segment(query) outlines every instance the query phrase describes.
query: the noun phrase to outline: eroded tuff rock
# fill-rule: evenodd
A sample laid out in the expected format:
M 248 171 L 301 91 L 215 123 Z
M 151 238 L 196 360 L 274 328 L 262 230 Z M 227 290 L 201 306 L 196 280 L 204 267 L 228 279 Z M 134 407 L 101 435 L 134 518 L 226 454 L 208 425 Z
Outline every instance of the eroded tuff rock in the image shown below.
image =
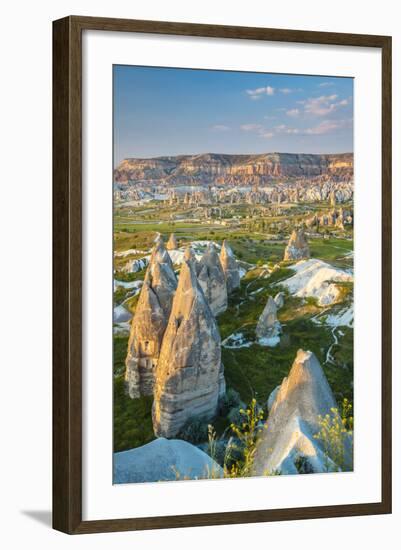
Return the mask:
M 171 234 L 167 243 L 167 247 L 166 245 L 167 250 L 174 250 L 178 249 L 178 243 L 174 233 L 171 233 Z
M 256 336 L 261 344 L 274 346 L 278 343 L 281 330 L 281 325 L 277 318 L 277 306 L 274 299 L 270 296 L 269 296 L 265 307 L 258 321 L 256 328 Z
M 161 264 L 166 264 L 170 267 L 173 272 L 174 270 L 173 264 L 168 252 L 165 247 L 164 242 L 161 236 L 158 236 L 155 241 L 155 245 L 153 248 L 149 262 L 150 264 L 157 262 Z
M 273 400 L 267 421 L 267 430 L 263 431 L 256 449 L 253 471 L 253 475 L 267 475 L 277 471 L 283 474 L 298 474 L 296 464 L 299 459 L 303 460 L 306 471 L 315 472 L 327 471 L 333 463 L 325 456 L 318 440 L 313 437 L 320 430 L 319 421 L 319 415 L 324 416 L 331 413 L 332 409 L 337 407 L 335 400 L 325 375 L 315 355 L 311 352 L 300 349 L 293 364 L 288 377 L 283 379 L 281 386 L 273 392 Z
M 155 436 L 173 438 L 190 417 L 199 416 L 210 419 L 216 414 L 219 397 L 225 390 L 224 385 L 223 367 L 221 361 L 221 345 L 219 332 L 214 317 L 197 280 L 196 274 L 187 261 L 182 266 L 177 290 L 174 299 L 170 317 L 163 341 L 156 373 L 152 414 Z
M 113 483 L 120 483 L 153 482 L 186 479 L 223 478 L 223 470 L 213 459 L 200 449 L 185 441 L 179 440 L 170 440 L 159 438 L 140 447 L 121 452 L 114 453 L 113 468 Z
M 285 296 L 284 292 L 278 292 L 274 298 L 274 301 L 278 309 L 282 308 L 284 306 Z
M 172 302 L 175 291 L 177 287 L 177 280 L 174 272 L 171 266 L 171 263 L 165 262 L 166 263 L 160 261 L 160 255 L 156 254 L 151 260 L 145 277 L 145 280 L 149 282 L 152 288 L 156 294 L 167 320 L 170 314 Z M 165 251 L 166 255 L 169 256 L 167 252 Z
M 184 260 L 188 262 L 191 266 L 196 274 L 197 271 L 197 266 L 198 264 L 195 253 L 192 247 L 191 246 L 187 246 L 184 252 Z
M 240 278 L 238 266 L 233 251 L 225 239 L 221 248 L 220 256 L 220 260 L 221 264 L 226 280 L 227 292 L 230 293 L 234 290 L 240 286 Z
M 152 289 L 149 282 L 145 281 L 142 287 L 141 292 L 132 323 L 128 345 L 128 350 L 126 361 L 125 380 L 129 396 L 134 399 L 140 397 L 140 395 L 149 395 L 153 394 L 154 374 L 160 351 L 163 335 L 167 325 L 167 320 L 156 294 Z
M 295 229 L 294 230 L 291 235 L 287 246 L 285 250 L 284 256 L 284 260 L 295 260 L 308 259 L 310 256 L 310 252 L 309 248 L 303 228 Z
M 212 312 L 215 316 L 223 312 L 227 309 L 227 287 L 225 275 L 218 255 L 215 247 L 213 243 L 209 243 L 208 247 L 198 264 L 198 275 L 199 283 L 211 308 Z
M 162 241 L 158 240 L 153 250 L 131 326 L 126 363 L 125 377 L 128 393 L 131 398 L 137 398 L 141 395 L 151 395 L 153 392 L 154 376 L 160 352 L 163 335 L 171 312 L 172 302 L 177 285 L 176 277 L 172 267 L 171 261 Z

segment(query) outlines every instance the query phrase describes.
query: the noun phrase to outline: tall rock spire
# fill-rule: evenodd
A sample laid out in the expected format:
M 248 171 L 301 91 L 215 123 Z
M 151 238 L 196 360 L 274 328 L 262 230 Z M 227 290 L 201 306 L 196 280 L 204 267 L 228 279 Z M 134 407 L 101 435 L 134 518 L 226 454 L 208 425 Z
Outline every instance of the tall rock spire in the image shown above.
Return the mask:
M 265 307 L 258 321 L 256 329 L 256 335 L 261 343 L 268 345 L 276 345 L 279 341 L 278 337 L 281 331 L 281 326 L 277 318 L 277 306 L 275 301 L 270 295 Z
M 284 378 L 281 385 L 278 389 L 267 420 L 267 430 L 264 430 L 256 449 L 253 470 L 253 475 L 263 475 L 279 472 L 286 474 L 297 473 L 296 463 L 300 458 L 307 463 L 307 471 L 319 472 L 327 471 L 329 458 L 325 457 L 323 452 L 314 436 L 320 429 L 319 418 L 332 413 L 332 409 L 337 407 L 335 400 L 325 375 L 316 356 L 312 352 L 299 349 L 297 355 L 287 378 Z
M 181 268 L 178 286 L 173 302 L 171 314 L 163 340 L 155 379 L 153 411 L 152 412 L 155 435 L 169 438 L 174 437 L 191 416 L 199 416 L 209 419 L 216 414 L 219 397 L 224 390 L 224 380 L 221 359 L 221 346 L 220 337 L 216 322 L 198 282 L 194 271 L 188 262 L 184 261 Z
M 240 277 L 239 272 L 238 265 L 233 252 L 226 240 L 224 239 L 220 254 L 220 260 L 222 267 L 223 271 L 225 275 L 227 287 L 227 292 L 230 293 L 235 289 L 240 287 Z
M 199 282 L 211 308 L 212 312 L 215 316 L 223 312 L 227 309 L 227 286 L 224 272 L 220 260 L 213 243 L 210 243 L 206 251 L 199 262 L 198 271 Z
M 303 228 L 297 228 L 299 229 L 294 229 L 291 235 L 287 246 L 285 249 L 284 260 L 295 260 L 308 259 L 310 256 L 310 252 L 309 248 Z
M 174 270 L 173 264 L 169 254 L 164 246 L 164 242 L 160 234 L 155 241 L 155 245 L 153 248 L 150 259 L 150 263 L 157 261 L 160 263 L 165 263 L 170 267 L 173 272 Z
M 162 241 L 158 240 L 154 247 L 134 316 L 131 325 L 131 329 L 126 360 L 125 378 L 129 395 L 134 399 L 142 395 L 151 395 L 153 391 L 154 376 L 160 352 L 163 335 L 170 315 L 174 293 L 177 287 L 177 282 L 168 253 L 165 249 Z
M 148 281 L 144 281 L 132 323 L 128 346 L 128 351 L 126 359 L 126 366 L 125 377 L 128 393 L 132 399 L 137 398 L 141 395 L 151 395 L 153 392 L 154 376 L 154 372 L 158 359 L 163 336 L 167 324 L 167 320 L 156 294 L 152 289 Z
M 176 250 L 178 247 L 178 243 L 174 233 L 171 233 L 169 239 L 167 243 L 167 250 Z

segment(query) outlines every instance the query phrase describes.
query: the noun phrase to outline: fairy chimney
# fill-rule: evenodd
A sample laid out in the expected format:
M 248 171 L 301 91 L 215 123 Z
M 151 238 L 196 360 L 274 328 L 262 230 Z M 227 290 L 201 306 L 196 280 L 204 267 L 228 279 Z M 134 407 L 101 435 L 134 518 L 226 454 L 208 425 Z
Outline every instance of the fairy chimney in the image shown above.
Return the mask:
M 153 394 L 154 374 L 155 368 L 157 364 L 164 332 L 167 324 L 167 320 L 156 294 L 152 289 L 149 282 L 145 281 L 142 287 L 132 324 L 128 345 L 128 350 L 126 361 L 125 379 L 128 393 L 130 397 L 134 399 L 144 395 L 149 395 Z
M 227 309 L 227 286 L 224 272 L 220 262 L 220 260 L 213 243 L 210 243 L 206 251 L 203 255 L 198 266 L 198 272 L 199 282 L 211 308 L 212 312 L 215 316 L 223 312 Z
M 226 278 L 227 292 L 230 293 L 234 290 L 240 286 L 240 277 L 239 272 L 238 265 L 233 252 L 226 240 L 224 239 L 220 254 L 220 260 L 225 277 Z
M 171 233 L 171 234 L 167 243 L 167 247 L 166 245 L 167 250 L 174 250 L 178 249 L 178 243 L 174 233 Z
M 310 252 L 309 248 L 303 228 L 297 228 L 299 229 L 294 229 L 291 235 L 287 246 L 285 249 L 284 260 L 297 260 L 306 259 L 310 257 Z
M 155 379 L 154 400 L 152 412 L 154 432 L 156 436 L 170 438 L 175 436 L 190 417 L 199 416 L 209 420 L 216 414 L 219 398 L 224 391 L 223 367 L 221 361 L 221 346 L 220 337 L 216 322 L 199 284 L 195 273 L 188 262 L 183 261 L 178 286 L 173 302 L 171 314 L 163 340 Z
M 280 323 L 277 318 L 277 306 L 275 300 L 270 296 L 269 296 L 265 307 L 258 321 L 256 328 L 256 335 L 259 340 L 267 344 L 273 344 L 277 342 L 272 339 L 277 339 L 281 331 L 281 327 Z
M 155 369 L 158 361 L 163 335 L 170 315 L 173 298 L 177 285 L 176 275 L 167 259 L 168 253 L 164 248 L 163 243 L 159 241 L 154 247 L 134 316 L 132 321 L 126 361 L 125 377 L 128 393 L 132 399 L 144 395 L 151 395 L 153 391 L 153 385 Z

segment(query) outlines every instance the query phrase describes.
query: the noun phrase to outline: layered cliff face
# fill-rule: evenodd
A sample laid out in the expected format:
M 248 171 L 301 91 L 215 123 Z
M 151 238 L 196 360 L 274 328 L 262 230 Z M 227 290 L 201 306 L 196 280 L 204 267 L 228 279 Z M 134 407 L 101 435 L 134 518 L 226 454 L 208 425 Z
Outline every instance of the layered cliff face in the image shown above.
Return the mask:
M 154 399 L 152 414 L 155 436 L 170 438 L 175 436 L 191 416 L 200 416 L 208 420 L 216 414 L 219 398 L 224 391 L 224 380 L 221 359 L 221 349 L 220 336 L 215 320 L 203 293 L 199 286 L 196 275 L 189 263 L 184 262 L 181 269 L 178 287 L 175 295 L 168 325 L 164 336 L 155 378 Z
M 278 153 L 270 153 L 255 155 L 235 155 L 215 154 L 189 155 L 143 159 L 130 158 L 123 160 L 114 172 L 115 182 L 130 183 L 142 182 L 158 184 L 211 184 L 215 183 L 250 184 L 263 183 L 275 178 L 310 177 L 327 176 L 347 179 L 353 176 L 353 153 L 326 155 Z

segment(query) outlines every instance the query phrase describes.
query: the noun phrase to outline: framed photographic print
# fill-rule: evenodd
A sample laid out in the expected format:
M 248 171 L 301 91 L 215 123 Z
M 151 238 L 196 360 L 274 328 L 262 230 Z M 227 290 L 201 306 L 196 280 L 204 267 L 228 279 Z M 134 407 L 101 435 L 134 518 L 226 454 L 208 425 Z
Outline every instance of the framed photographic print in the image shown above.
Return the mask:
M 391 37 L 83 17 L 72 16 L 54 22 L 53 95 L 54 364 L 53 371 L 53 527 L 69 534 L 391 513 Z

